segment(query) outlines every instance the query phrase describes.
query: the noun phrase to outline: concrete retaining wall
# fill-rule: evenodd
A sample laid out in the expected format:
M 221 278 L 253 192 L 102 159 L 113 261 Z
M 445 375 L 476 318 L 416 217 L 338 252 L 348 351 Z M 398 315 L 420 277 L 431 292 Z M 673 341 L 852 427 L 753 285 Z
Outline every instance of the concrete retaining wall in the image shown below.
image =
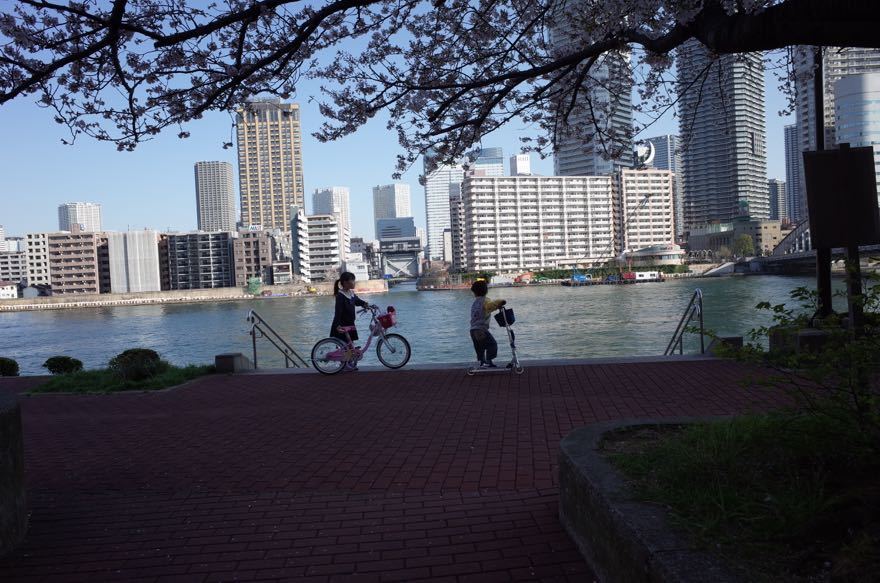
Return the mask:
M 0 557 L 9 553 L 21 542 L 25 535 L 27 522 L 24 475 L 24 456 L 20 408 L 17 400 L 13 395 L 0 394 Z

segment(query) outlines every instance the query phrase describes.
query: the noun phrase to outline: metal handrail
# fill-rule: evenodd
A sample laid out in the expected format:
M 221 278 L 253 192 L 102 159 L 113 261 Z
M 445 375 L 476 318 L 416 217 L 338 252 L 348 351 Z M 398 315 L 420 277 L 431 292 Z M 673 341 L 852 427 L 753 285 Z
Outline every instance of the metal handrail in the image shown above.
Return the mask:
M 694 316 L 698 316 L 699 320 L 700 336 L 700 354 L 705 353 L 703 311 L 703 294 L 700 288 L 696 289 L 681 318 L 671 339 L 664 352 L 665 356 L 672 355 L 678 347 L 679 354 L 683 354 L 683 336 Z
M 247 321 L 251 323 L 251 329 L 249 333 L 252 337 L 253 355 L 253 362 L 254 368 L 257 368 L 257 347 L 256 343 L 258 331 L 261 338 L 265 338 L 285 357 L 285 368 L 290 368 L 291 364 L 296 368 L 309 368 L 308 362 L 300 355 L 270 326 L 266 320 L 253 310 L 250 310 L 247 316 Z

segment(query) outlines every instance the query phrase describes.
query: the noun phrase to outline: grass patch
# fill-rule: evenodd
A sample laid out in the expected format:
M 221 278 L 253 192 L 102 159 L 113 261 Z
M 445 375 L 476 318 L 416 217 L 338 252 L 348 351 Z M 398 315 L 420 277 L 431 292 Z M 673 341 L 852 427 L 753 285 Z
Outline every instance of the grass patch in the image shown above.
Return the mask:
M 842 435 L 839 424 L 821 417 L 788 413 L 741 417 L 725 422 L 678 427 L 660 426 L 628 430 L 609 435 L 603 446 L 610 460 L 631 479 L 638 498 L 668 507 L 673 521 L 703 547 L 719 553 L 745 572 L 748 581 L 873 581 L 880 570 L 880 481 L 880 462 L 868 449 L 857 447 L 857 435 L 851 440 Z
M 214 373 L 216 368 L 212 365 L 190 365 L 183 367 L 178 367 L 169 365 L 166 370 L 150 378 L 142 380 L 125 380 L 108 369 L 89 370 L 55 376 L 45 383 L 31 390 L 30 393 L 68 392 L 73 393 L 107 393 L 130 390 L 155 390 L 175 386 L 201 376 Z

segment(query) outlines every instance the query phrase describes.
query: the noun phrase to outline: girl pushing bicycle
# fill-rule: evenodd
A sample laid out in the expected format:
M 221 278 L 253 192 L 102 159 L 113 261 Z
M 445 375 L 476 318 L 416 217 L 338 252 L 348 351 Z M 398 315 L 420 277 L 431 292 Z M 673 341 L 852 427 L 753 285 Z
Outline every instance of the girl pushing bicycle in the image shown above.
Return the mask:
M 348 332 L 349 339 L 344 333 L 339 331 L 339 326 L 355 326 L 356 314 L 356 307 L 366 308 L 374 306 L 361 299 L 354 293 L 355 281 L 355 275 L 349 272 L 343 272 L 334 284 L 335 310 L 330 332 L 330 336 L 345 342 L 358 340 L 358 334 L 356 328 Z M 355 363 L 348 366 L 349 370 L 358 370 Z

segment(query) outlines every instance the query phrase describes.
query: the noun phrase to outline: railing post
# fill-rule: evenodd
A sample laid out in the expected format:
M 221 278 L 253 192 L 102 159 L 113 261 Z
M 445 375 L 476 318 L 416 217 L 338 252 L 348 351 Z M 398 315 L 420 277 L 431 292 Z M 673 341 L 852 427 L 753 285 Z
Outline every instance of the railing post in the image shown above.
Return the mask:
M 254 368 L 257 369 L 257 359 L 256 336 L 256 324 L 254 323 L 251 330 L 252 341 L 253 355 L 253 360 Z

